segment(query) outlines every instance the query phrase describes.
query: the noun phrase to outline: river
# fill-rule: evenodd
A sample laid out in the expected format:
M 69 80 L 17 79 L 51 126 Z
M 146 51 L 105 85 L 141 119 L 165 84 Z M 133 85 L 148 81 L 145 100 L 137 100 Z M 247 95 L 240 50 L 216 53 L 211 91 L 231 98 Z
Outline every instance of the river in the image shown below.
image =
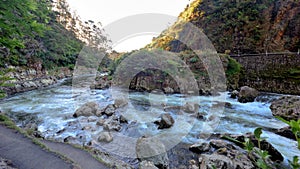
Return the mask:
M 82 145 L 94 142 L 93 147 L 127 158 L 135 157 L 135 146 L 137 138 L 144 136 L 158 137 L 165 144 L 167 149 L 170 149 L 181 142 L 189 144 L 196 143 L 206 138 L 200 137 L 200 133 L 212 134 L 219 133 L 244 134 L 248 132 L 252 132 L 257 127 L 263 127 L 263 136 L 276 148 L 281 152 L 286 159 L 292 159 L 293 156 L 300 154 L 296 141 L 294 141 L 270 132 L 273 129 L 279 129 L 287 125 L 273 117 L 269 107 L 271 101 L 281 96 L 280 94 L 264 93 L 258 97 L 256 101 L 251 103 L 240 103 L 235 99 L 231 99 L 228 92 L 224 92 L 217 96 L 198 96 L 188 97 L 178 94 L 165 95 L 160 93 L 132 92 L 128 93 L 129 106 L 118 111 L 129 120 L 129 125 L 125 126 L 118 132 L 113 133 L 114 141 L 108 144 L 104 144 L 97 142 L 97 137 L 104 127 L 96 125 L 97 117 L 84 117 L 74 118 L 73 114 L 75 110 L 85 103 L 91 101 L 97 102 L 101 107 L 113 103 L 112 90 L 108 89 L 104 90 L 89 90 L 88 94 L 85 90 L 78 88 L 74 88 L 68 83 L 62 82 L 62 83 L 46 88 L 18 94 L 5 99 L 0 102 L 0 108 L 16 121 L 18 126 L 23 127 L 32 121 L 37 124 L 39 130 L 45 138 L 63 142 L 66 138 L 71 142 Z M 182 106 L 187 100 L 200 105 L 199 112 L 203 118 L 196 118 L 196 115 L 182 112 L 176 109 L 164 110 L 165 106 Z M 175 120 L 174 126 L 168 129 L 158 130 L 156 125 L 153 123 L 165 110 L 172 114 Z M 114 91 L 114 96 L 118 96 L 118 91 Z M 123 96 L 121 90 L 119 96 Z

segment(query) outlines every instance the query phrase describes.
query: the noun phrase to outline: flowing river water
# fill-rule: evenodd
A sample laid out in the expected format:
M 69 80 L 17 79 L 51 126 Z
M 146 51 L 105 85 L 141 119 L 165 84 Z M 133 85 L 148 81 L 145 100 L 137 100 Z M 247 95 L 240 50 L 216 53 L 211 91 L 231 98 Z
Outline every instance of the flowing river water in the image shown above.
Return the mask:
M 42 89 L 18 94 L 10 97 L 0 102 L 0 108 L 16 121 L 18 125 L 23 127 L 32 122 L 38 125 L 38 130 L 42 133 L 43 137 L 64 142 L 67 138 L 71 142 L 82 145 L 94 142 L 95 148 L 110 152 L 122 157 L 130 158 L 135 157 L 135 147 L 136 141 L 139 137 L 144 136 L 159 137 L 169 150 L 181 142 L 191 144 L 198 142 L 206 138 L 200 137 L 200 133 L 206 133 L 210 134 L 217 133 L 244 134 L 248 132 L 252 132 L 257 127 L 263 127 L 263 136 L 277 149 L 281 152 L 286 159 L 292 159 L 293 156 L 300 154 L 296 141 L 274 134 L 271 129 L 277 129 L 287 126 L 273 117 L 269 107 L 271 101 L 281 96 L 277 94 L 265 93 L 258 97 L 256 101 L 251 103 L 240 103 L 235 99 L 231 99 L 228 92 L 224 92 L 217 96 L 195 96 L 188 98 L 179 94 L 163 95 L 155 93 L 135 92 L 130 92 L 128 96 L 130 105 L 118 111 L 129 120 L 129 124 L 118 132 L 113 133 L 114 140 L 110 144 L 97 142 L 97 137 L 104 127 L 96 125 L 98 117 L 82 117 L 74 118 L 73 114 L 75 110 L 85 103 L 91 101 L 95 101 L 102 107 L 114 102 L 112 95 L 111 90 L 90 90 L 88 95 L 85 90 L 72 88 L 71 84 L 62 83 L 57 85 Z M 177 109 L 163 110 L 166 105 L 171 107 L 182 106 L 187 99 L 200 105 L 199 113 L 202 118 L 200 119 L 195 115 L 187 113 L 182 113 Z M 175 120 L 174 126 L 168 129 L 159 130 L 153 122 L 162 114 L 166 112 L 171 113 Z M 118 96 L 118 91 L 114 91 L 116 96 Z

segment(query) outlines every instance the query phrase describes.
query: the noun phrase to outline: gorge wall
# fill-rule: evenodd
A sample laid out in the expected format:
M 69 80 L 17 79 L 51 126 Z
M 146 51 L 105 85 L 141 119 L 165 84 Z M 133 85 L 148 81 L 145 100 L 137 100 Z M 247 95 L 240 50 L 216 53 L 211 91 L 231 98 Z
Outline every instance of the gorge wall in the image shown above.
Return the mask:
M 262 91 L 280 93 L 294 94 L 299 95 L 300 93 L 300 55 L 295 53 L 276 53 L 272 54 L 259 54 L 235 56 L 230 56 L 237 61 L 242 65 L 244 70 L 243 75 L 239 82 L 240 86 L 248 85 Z

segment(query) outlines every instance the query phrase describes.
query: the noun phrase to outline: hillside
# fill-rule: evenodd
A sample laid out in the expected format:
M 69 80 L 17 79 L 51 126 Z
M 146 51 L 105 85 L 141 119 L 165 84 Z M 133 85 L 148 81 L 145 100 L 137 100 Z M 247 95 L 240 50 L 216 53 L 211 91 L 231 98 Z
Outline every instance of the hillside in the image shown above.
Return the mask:
M 97 48 L 99 44 L 105 44 L 106 39 L 103 35 L 99 24 L 92 21 L 83 21 L 75 14 L 71 14 L 68 4 L 65 0 L 50 1 L 46 0 L 33 1 L 31 0 L 10 0 L 8 1 L 2 1 L 0 5 L 0 67 L 14 66 L 29 67 L 37 63 L 41 65 L 45 70 L 54 69 L 58 67 L 67 67 L 72 69 L 75 63 L 77 57 L 82 48 L 85 44 Z
M 300 47 L 300 3 L 296 0 L 247 0 L 243 1 L 223 0 L 195 0 L 181 13 L 177 22 L 167 30 L 164 31 L 159 37 L 155 38 L 151 44 L 146 47 L 151 48 L 161 48 L 172 51 L 179 52 L 188 48 L 174 37 L 181 36 L 183 31 L 181 26 L 183 21 L 191 23 L 201 29 L 213 43 L 218 52 L 223 53 L 227 50 L 230 54 L 247 53 L 281 52 L 286 51 L 297 52 Z M 195 41 L 191 43 L 200 43 Z

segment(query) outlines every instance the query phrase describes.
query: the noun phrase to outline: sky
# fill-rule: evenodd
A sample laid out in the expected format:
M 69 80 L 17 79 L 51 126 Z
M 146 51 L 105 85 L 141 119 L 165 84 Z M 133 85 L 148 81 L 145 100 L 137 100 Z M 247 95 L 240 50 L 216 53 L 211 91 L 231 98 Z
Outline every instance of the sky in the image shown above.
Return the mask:
M 67 0 L 72 11 L 76 11 L 79 16 L 84 20 L 92 20 L 96 22 L 101 22 L 104 28 L 109 35 L 113 42 L 112 43 L 113 50 L 120 52 L 125 52 L 141 48 L 151 42 L 152 38 L 160 34 L 162 31 L 175 22 L 176 18 L 185 8 L 190 2 L 190 0 Z M 134 28 L 139 27 L 139 30 Z M 114 34 L 120 34 L 117 36 Z

